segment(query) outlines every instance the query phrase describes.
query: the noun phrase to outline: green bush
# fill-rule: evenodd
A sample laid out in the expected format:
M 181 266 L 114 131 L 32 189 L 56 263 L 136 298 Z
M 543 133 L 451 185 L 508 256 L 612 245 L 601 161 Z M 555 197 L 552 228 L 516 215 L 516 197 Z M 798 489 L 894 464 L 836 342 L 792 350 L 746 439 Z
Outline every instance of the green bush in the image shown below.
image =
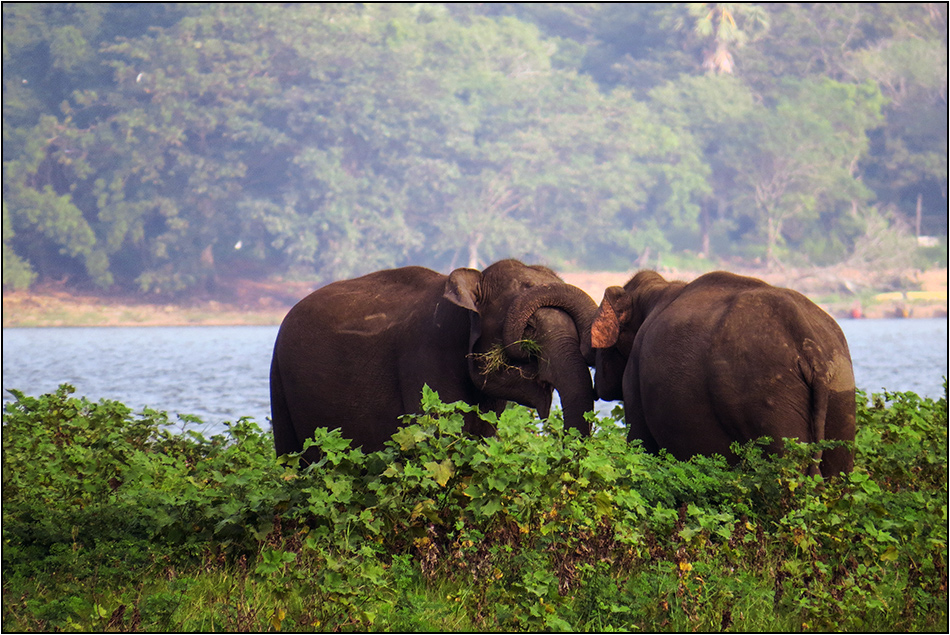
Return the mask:
M 298 455 L 274 459 L 272 437 L 246 418 L 228 426 L 225 436 L 171 435 L 166 414 L 147 410 L 139 416 L 117 402 L 90 403 L 64 385 L 56 393 L 32 398 L 17 391 L 3 418 L 3 621 L 16 630 L 632 630 L 930 630 L 945 626 L 947 618 L 947 400 L 922 399 L 913 393 L 859 396 L 855 471 L 827 482 L 804 474 L 817 446 L 792 443 L 784 457 L 764 457 L 761 442 L 735 448 L 743 460 L 733 469 L 720 457 L 698 457 L 686 463 L 627 444 L 618 417 L 595 420 L 595 433 L 587 440 L 564 428 L 557 414 L 542 424 L 521 406 L 487 416 L 499 432 L 491 439 L 472 438 L 462 431 L 465 404 L 443 404 L 431 390 L 423 393 L 423 414 L 409 418 L 383 451 L 364 455 L 336 431 L 318 430 L 314 440 L 323 458 L 303 468 Z

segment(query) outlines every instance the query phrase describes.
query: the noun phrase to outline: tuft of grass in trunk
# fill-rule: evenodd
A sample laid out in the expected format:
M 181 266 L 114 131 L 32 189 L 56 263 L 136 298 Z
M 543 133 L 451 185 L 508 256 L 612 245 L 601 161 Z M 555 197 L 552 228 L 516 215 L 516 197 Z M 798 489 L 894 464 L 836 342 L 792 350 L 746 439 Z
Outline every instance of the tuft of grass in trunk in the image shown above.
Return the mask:
M 486 353 L 472 353 L 471 356 L 480 362 L 481 373 L 485 375 L 491 374 L 518 367 L 509 363 L 509 359 L 504 346 L 500 344 L 494 344 Z M 522 339 L 513 343 L 521 347 L 522 351 L 536 357 L 540 357 L 542 351 L 540 345 L 535 341 L 528 339 Z

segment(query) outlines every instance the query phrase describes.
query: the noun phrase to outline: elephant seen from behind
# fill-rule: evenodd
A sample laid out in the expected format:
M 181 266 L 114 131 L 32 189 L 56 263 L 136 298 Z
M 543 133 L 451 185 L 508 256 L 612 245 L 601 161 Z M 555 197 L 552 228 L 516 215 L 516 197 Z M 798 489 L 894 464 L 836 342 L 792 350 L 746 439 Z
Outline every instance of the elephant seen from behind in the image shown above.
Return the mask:
M 595 386 L 599 399 L 624 401 L 629 440 L 640 439 L 649 452 L 664 448 L 681 461 L 697 454 L 719 454 L 734 462 L 738 460 L 729 448 L 733 441 L 742 443 L 765 436 L 771 437 L 770 451 L 781 451 L 782 438 L 796 438 L 804 443 L 825 440 L 855 440 L 855 384 L 847 341 L 834 319 L 800 293 L 770 285 L 758 279 L 722 272 L 708 273 L 689 283 L 666 280 L 654 271 L 640 271 L 623 287 L 610 287 L 606 291 L 591 329 L 591 344 L 596 349 Z M 853 469 L 853 450 L 847 446 L 824 451 L 817 470 L 826 477 Z
M 581 342 L 586 342 L 597 305 L 583 290 L 563 282 L 549 269 L 504 259 L 480 271 L 462 268 L 447 276 L 422 267 L 406 267 L 372 273 L 359 278 L 332 283 L 311 293 L 291 309 L 280 327 L 273 354 L 270 379 L 273 430 L 277 455 L 300 451 L 317 427 L 338 428 L 366 452 L 379 450 L 399 427 L 401 416 L 418 412 L 423 385 L 428 384 L 446 402 L 462 401 L 478 406 L 482 412 L 503 410 L 509 400 L 536 409 L 542 418 L 549 414 L 554 388 L 559 392 L 566 425 L 590 433 L 584 414 L 593 409 L 594 392 L 587 358 L 581 352 Z M 473 414 L 466 421 L 466 430 L 483 436 L 495 433 L 491 426 Z M 303 457 L 313 462 L 319 455 L 313 447 Z

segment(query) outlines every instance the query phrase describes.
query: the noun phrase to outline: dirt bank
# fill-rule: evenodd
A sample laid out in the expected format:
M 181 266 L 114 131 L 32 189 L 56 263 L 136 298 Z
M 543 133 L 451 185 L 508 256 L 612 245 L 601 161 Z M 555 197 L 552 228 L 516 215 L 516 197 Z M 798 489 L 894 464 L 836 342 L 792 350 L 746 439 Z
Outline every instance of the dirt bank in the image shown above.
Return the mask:
M 221 281 L 214 293 L 172 301 L 159 301 L 147 297 L 121 294 L 98 294 L 78 292 L 56 284 L 41 285 L 29 291 L 3 292 L 3 327 L 72 326 L 176 326 L 199 325 L 278 325 L 292 305 L 315 288 L 313 283 L 233 279 Z
M 842 267 L 831 268 L 791 269 L 769 272 L 757 270 L 731 270 L 737 273 L 753 276 L 775 285 L 794 289 L 804 294 L 837 318 L 850 318 L 855 310 L 864 318 L 912 317 L 921 318 L 947 317 L 948 270 L 944 268 L 927 271 L 908 270 L 904 271 L 868 272 Z M 635 271 L 627 272 L 572 272 L 560 274 L 566 281 L 585 290 L 596 302 L 600 301 L 606 288 L 613 285 L 621 286 L 629 280 Z M 669 280 L 691 281 L 705 272 L 659 269 L 660 273 Z
M 278 325 L 291 306 L 318 286 L 312 282 L 264 281 L 236 278 L 220 281 L 214 293 L 169 303 L 132 295 L 80 293 L 55 284 L 41 285 L 29 291 L 3 292 L 2 327 L 54 326 L 167 326 L 190 325 Z M 793 288 L 805 294 L 836 317 L 845 318 L 857 307 L 868 318 L 892 317 L 908 313 L 907 317 L 947 317 L 947 269 L 874 273 L 842 268 L 775 271 L 736 271 L 761 278 L 772 284 Z M 566 281 L 585 290 L 598 303 L 606 286 L 625 284 L 633 272 L 567 272 L 561 274 Z M 669 279 L 691 280 L 703 273 L 665 269 L 660 272 Z

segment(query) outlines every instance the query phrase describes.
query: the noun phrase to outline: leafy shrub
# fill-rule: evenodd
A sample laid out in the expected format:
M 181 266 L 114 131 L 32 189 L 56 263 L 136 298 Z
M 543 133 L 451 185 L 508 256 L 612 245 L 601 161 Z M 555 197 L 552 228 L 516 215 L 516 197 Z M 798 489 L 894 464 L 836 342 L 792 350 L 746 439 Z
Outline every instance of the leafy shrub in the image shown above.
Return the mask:
M 698 457 L 686 463 L 627 444 L 617 420 L 601 419 L 588 440 L 564 428 L 557 415 L 540 425 L 524 407 L 484 416 L 497 428 L 497 436 L 480 440 L 463 432 L 466 404 L 444 404 L 428 389 L 423 396 L 423 414 L 410 418 L 383 450 L 365 455 L 337 432 L 319 429 L 311 442 L 322 450 L 319 462 L 302 468 L 298 455 L 274 460 L 272 437 L 244 418 L 215 438 L 167 433 L 167 414 L 148 411 L 137 417 L 117 402 L 89 403 L 66 386 L 37 398 L 20 394 L 5 408 L 3 430 L 3 617 L 23 629 L 232 630 L 356 628 L 555 630 L 721 630 L 736 626 L 766 630 L 928 629 L 944 623 L 947 613 L 947 397 L 935 402 L 911 393 L 860 396 L 855 472 L 826 482 L 805 473 L 818 444 L 793 444 L 783 457 L 765 457 L 760 442 L 736 449 L 743 461 L 733 469 L 720 457 Z M 424 613 L 404 611 L 410 598 Z

